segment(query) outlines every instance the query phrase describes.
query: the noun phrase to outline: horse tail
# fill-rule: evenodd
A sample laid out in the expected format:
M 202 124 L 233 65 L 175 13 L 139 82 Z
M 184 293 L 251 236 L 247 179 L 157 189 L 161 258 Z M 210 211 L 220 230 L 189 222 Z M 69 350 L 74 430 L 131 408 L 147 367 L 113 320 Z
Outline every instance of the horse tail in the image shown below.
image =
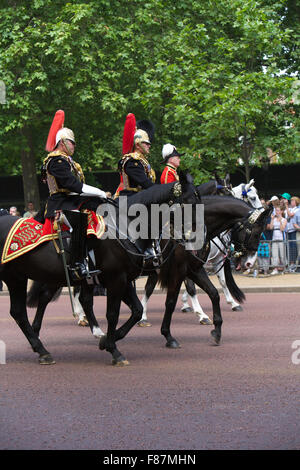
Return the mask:
M 49 290 L 47 286 L 47 284 L 39 282 L 40 281 L 33 281 L 33 282 L 27 294 L 27 299 L 26 303 L 27 307 L 32 308 L 33 308 L 37 307 L 41 296 L 47 294 L 45 295 L 49 295 Z M 63 287 L 59 287 L 52 296 L 50 301 L 52 302 L 56 300 L 57 300 L 61 293 Z
M 169 257 L 164 263 L 161 267 L 158 274 L 158 285 L 159 285 L 161 289 L 167 289 L 169 284 L 170 278 L 170 272 L 172 272 L 172 257 Z
M 235 300 L 240 303 L 243 303 L 245 299 L 245 295 L 244 294 L 236 284 L 232 274 L 230 262 L 228 258 L 226 258 L 224 265 L 224 271 L 226 284 L 228 288 L 230 293 Z

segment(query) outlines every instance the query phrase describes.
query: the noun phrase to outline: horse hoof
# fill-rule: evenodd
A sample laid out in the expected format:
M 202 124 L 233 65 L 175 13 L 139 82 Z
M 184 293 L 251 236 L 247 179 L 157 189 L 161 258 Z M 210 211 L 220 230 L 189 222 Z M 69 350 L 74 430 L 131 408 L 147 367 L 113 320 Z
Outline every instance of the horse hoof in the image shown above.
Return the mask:
M 50 354 L 46 354 L 48 355 L 40 356 L 39 359 L 39 364 L 44 365 L 51 365 L 56 363 Z
M 92 333 L 94 337 L 95 337 L 99 339 L 106 334 L 100 329 L 102 328 L 98 327 L 93 327 Z
M 89 326 L 89 324 L 87 320 L 79 320 L 78 323 L 78 325 L 84 327 Z
M 142 320 L 138 322 L 137 325 L 137 326 L 142 327 L 148 327 L 152 326 L 151 323 L 146 320 Z
M 235 306 L 237 307 L 233 307 L 232 310 L 233 311 L 243 311 L 243 308 L 240 306 Z
M 181 311 L 183 313 L 188 313 L 192 312 L 192 308 L 190 307 L 185 307 L 187 308 L 182 308 Z
M 219 345 L 220 343 L 221 338 L 220 337 L 215 331 L 216 330 L 212 330 L 211 333 L 211 339 L 213 340 L 213 344 L 215 345 Z
M 204 325 L 212 325 L 213 323 L 209 317 L 205 317 L 199 320 L 199 324 Z
M 105 350 L 106 346 L 106 335 L 104 335 L 100 338 L 99 345 L 99 349 L 101 350 Z
M 177 349 L 181 348 L 181 345 L 176 341 L 178 340 L 171 340 L 166 343 L 166 347 L 169 348 L 173 349 Z
M 131 363 L 129 361 L 123 358 L 121 359 L 116 359 L 118 360 L 114 359 L 112 361 L 112 365 L 116 367 L 120 367 L 127 366 Z

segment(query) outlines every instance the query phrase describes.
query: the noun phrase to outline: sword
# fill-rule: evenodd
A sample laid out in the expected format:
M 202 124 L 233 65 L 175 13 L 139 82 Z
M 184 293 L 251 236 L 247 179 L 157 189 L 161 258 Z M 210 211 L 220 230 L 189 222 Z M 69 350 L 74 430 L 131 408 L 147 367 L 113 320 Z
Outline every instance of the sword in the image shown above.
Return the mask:
M 56 221 L 57 225 L 57 231 L 60 244 L 60 249 L 61 249 L 60 253 L 62 256 L 63 264 L 66 278 L 69 295 L 71 303 L 71 306 L 73 317 L 76 318 L 76 314 L 74 308 L 73 299 L 71 290 L 71 286 L 68 269 L 67 266 L 65 254 L 61 232 L 61 222 L 59 217 Z

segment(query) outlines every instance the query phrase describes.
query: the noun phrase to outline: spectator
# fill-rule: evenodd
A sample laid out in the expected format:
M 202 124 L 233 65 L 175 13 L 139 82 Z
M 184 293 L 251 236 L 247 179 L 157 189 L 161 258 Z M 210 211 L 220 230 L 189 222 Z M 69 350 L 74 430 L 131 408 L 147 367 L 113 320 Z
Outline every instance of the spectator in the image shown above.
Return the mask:
M 299 208 L 299 204 L 300 200 L 296 197 L 292 197 L 288 198 L 289 194 L 285 192 L 282 196 L 282 200 L 284 201 L 285 207 L 285 211 L 284 215 L 287 220 L 286 232 L 287 236 L 287 248 L 289 271 L 294 273 L 296 270 L 296 263 L 298 254 L 296 238 L 297 230 L 294 225 L 295 221 L 295 215 Z M 286 198 L 283 197 L 286 196 Z
M 284 237 L 287 221 L 284 217 L 284 214 L 280 207 L 275 207 L 275 214 L 271 214 L 271 221 L 266 228 L 273 231 L 272 237 L 272 241 L 271 250 L 272 256 L 271 260 L 273 268 L 271 275 L 279 274 L 278 268 L 280 270 L 279 266 L 285 266 L 285 256 Z
M 280 202 L 278 197 L 274 195 L 274 196 L 271 197 L 270 202 L 272 202 L 273 208 L 273 214 L 275 214 L 275 208 L 278 207 Z
M 20 215 L 19 210 L 18 212 L 17 207 L 13 206 L 11 206 L 9 210 L 9 214 L 14 216 L 18 216 L 19 217 Z
M 30 218 L 34 217 L 37 213 L 37 212 L 34 207 L 34 205 L 32 201 L 29 201 L 27 205 L 27 211 L 24 212 L 23 217 L 24 218 Z
M 266 238 L 264 231 L 261 236 L 261 239 L 258 247 L 257 254 L 257 258 L 259 270 L 260 275 L 261 274 L 267 274 L 269 269 L 270 257 L 270 240 L 269 242 Z
M 271 217 L 268 217 L 266 224 L 266 228 L 262 234 L 260 243 L 258 249 L 257 254 L 257 258 L 259 269 L 259 273 L 266 274 L 268 273 L 270 265 L 271 244 L 272 236 L 272 230 L 268 230 L 268 226 L 271 222 Z M 268 207 L 264 200 L 261 199 L 262 205 L 265 209 Z
M 300 210 L 296 211 L 294 216 L 293 219 L 294 228 L 296 229 L 296 236 L 297 254 L 297 264 L 299 263 L 300 247 Z M 300 209 L 300 198 L 296 197 L 295 198 L 297 203 L 299 203 L 298 205 L 298 209 Z

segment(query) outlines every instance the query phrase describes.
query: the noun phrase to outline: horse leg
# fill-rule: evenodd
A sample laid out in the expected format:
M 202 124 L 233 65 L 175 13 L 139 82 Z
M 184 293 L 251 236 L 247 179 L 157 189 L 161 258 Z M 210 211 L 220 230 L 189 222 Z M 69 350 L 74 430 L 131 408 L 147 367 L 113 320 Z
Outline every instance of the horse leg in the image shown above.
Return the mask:
M 242 311 L 243 309 L 240 304 L 235 301 L 231 295 L 227 287 L 226 281 L 225 279 L 224 268 L 222 268 L 217 274 L 218 279 L 221 286 L 226 299 L 227 304 L 231 304 L 231 307 L 233 311 Z
M 136 290 L 133 284 L 129 282 L 126 288 L 126 292 L 122 298 L 122 301 L 129 307 L 131 311 L 131 315 L 127 321 L 117 330 L 116 329 L 115 340 L 117 341 L 124 338 L 136 323 L 139 322 L 142 316 L 143 308 L 141 303 L 137 295 Z
M 36 312 L 34 319 L 32 323 L 32 328 L 34 332 L 38 335 L 39 335 L 45 311 L 47 306 L 53 298 L 60 288 L 59 286 L 50 286 L 42 284 L 41 287 L 38 298 L 38 304 Z
M 82 282 L 80 290 L 78 299 L 84 311 L 87 321 L 87 323 L 91 330 L 93 335 L 97 338 L 101 338 L 104 334 L 99 325 L 94 314 L 93 305 L 93 300 L 94 284 L 90 285 L 86 282 Z
M 173 313 L 175 309 L 178 297 L 180 292 L 180 288 L 183 281 L 183 279 L 176 279 L 172 278 L 173 286 L 168 286 L 167 295 L 165 305 L 165 311 L 161 327 L 161 334 L 167 339 L 166 346 L 173 349 L 176 349 L 181 347 L 179 343 L 171 334 L 170 327 Z
M 192 308 L 189 306 L 188 299 L 188 294 L 186 288 L 183 293 L 181 298 L 182 300 L 182 305 L 181 310 L 183 313 L 187 313 L 192 312 Z
M 220 307 L 220 297 L 217 289 L 212 283 L 209 278 L 204 268 L 202 267 L 196 272 L 189 272 L 189 277 L 202 289 L 208 294 L 212 303 L 213 311 L 213 322 L 215 329 L 211 331 L 211 334 L 215 344 L 219 345 L 221 338 L 221 327 L 223 322 Z
M 111 353 L 112 357 L 112 364 L 119 366 L 128 365 L 129 363 L 117 348 L 115 339 L 116 329 L 118 323 L 121 304 L 121 300 L 124 295 L 126 285 L 125 274 L 119 276 L 119 278 L 112 279 L 110 282 L 106 282 L 107 288 L 107 308 L 106 312 L 107 324 L 107 334 L 101 337 L 99 342 L 99 346 L 100 350 L 105 350 Z
M 39 353 L 39 364 L 54 364 L 55 362 L 49 352 L 44 347 L 37 334 L 33 329 L 29 322 L 26 308 L 27 286 L 27 279 L 20 281 L 13 281 L 5 279 L 3 280 L 7 285 L 10 297 L 10 314 L 16 322 L 29 342 L 34 352 Z
M 153 271 L 148 277 L 145 287 L 145 293 L 141 301 L 143 308 L 142 320 L 137 323 L 138 326 L 151 326 L 151 324 L 147 319 L 147 303 L 149 299 L 152 294 L 157 283 L 158 277 L 157 271 Z
M 184 281 L 186 286 L 187 292 L 190 297 L 194 313 L 198 316 L 199 320 L 199 323 L 205 325 L 212 325 L 213 323 L 209 317 L 209 316 L 205 314 L 197 298 L 195 284 L 188 278 Z
M 78 319 L 78 325 L 81 326 L 86 327 L 84 326 L 89 326 L 88 322 L 81 304 L 79 300 L 80 292 L 80 286 L 77 286 L 73 288 L 73 300 L 74 312 L 73 314 L 74 318 Z

